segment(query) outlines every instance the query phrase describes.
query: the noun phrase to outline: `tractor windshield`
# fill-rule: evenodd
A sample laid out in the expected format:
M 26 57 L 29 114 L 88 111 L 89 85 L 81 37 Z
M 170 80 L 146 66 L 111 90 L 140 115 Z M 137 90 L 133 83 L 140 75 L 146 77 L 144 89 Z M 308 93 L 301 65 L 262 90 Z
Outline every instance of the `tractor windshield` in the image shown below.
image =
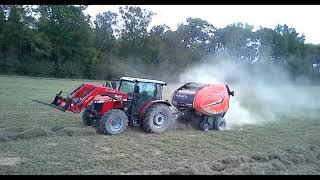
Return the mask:
M 139 82 L 140 95 L 140 99 L 145 102 L 146 102 L 154 98 L 156 98 L 157 94 L 157 88 L 155 84 L 153 83 L 151 83 Z
M 135 83 L 130 81 L 122 81 L 119 88 L 119 91 L 121 91 L 128 94 L 129 97 L 132 97 L 134 90 Z
M 121 81 L 119 89 L 119 91 L 121 91 L 128 94 L 128 98 L 134 100 L 133 113 L 135 114 L 141 109 L 144 104 L 153 99 L 161 99 L 161 92 L 160 85 L 154 84 L 156 83 L 144 82 L 138 82 L 139 90 L 139 94 L 135 95 L 135 97 L 132 96 L 134 96 L 134 92 L 135 82 L 129 81 Z
M 156 85 L 154 83 L 142 82 L 138 82 L 138 84 L 140 91 L 140 99 L 142 99 L 146 101 L 151 99 L 157 96 L 157 94 L 158 94 Z M 131 81 L 122 81 L 120 86 L 118 90 L 128 94 L 129 98 L 132 98 L 134 90 L 135 83 Z

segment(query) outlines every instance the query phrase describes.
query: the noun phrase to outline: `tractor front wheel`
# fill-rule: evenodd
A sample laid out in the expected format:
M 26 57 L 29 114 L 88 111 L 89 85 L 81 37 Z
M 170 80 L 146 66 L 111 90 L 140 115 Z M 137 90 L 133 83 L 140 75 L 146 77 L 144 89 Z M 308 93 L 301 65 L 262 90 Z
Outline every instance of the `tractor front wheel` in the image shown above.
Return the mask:
M 100 120 L 100 131 L 104 133 L 105 134 L 111 135 L 115 135 L 120 134 L 126 130 L 128 123 L 128 118 L 126 114 L 122 111 L 118 109 L 112 109 L 104 114 Z
M 148 108 L 148 109 L 146 112 L 142 121 L 142 126 L 146 133 L 162 133 L 168 130 L 168 129 L 171 125 L 172 121 L 172 114 L 170 109 L 167 105 L 163 104 L 155 104 Z

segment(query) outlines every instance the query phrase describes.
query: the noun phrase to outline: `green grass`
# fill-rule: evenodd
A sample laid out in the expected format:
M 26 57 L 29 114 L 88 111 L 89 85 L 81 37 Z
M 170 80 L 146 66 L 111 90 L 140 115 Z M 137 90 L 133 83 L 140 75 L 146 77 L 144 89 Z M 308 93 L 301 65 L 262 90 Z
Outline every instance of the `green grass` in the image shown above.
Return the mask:
M 212 131 L 204 132 L 197 129 L 172 130 L 163 134 L 147 134 L 138 128 L 129 128 L 125 133 L 115 136 L 107 136 L 94 133 L 74 134 L 65 133 L 52 135 L 46 135 L 30 138 L 0 141 L 0 174 L 320 174 L 320 131 L 319 110 L 310 109 L 298 114 L 278 114 L 279 121 L 265 123 L 261 125 L 252 125 L 221 132 Z M 65 113 L 30 101 L 27 97 L 33 97 L 43 101 L 51 102 L 58 91 L 70 92 L 83 82 L 90 82 L 86 80 L 73 80 L 34 78 L 14 76 L 0 76 L 0 130 L 12 136 L 33 128 L 45 128 L 55 132 L 54 127 L 68 127 L 88 131 L 95 131 L 90 127 L 82 125 L 81 114 Z M 169 86 L 165 93 L 166 99 L 170 98 L 170 94 L 176 86 Z M 320 87 L 312 87 L 315 91 L 319 91 Z M 102 84 L 103 80 L 97 83 Z

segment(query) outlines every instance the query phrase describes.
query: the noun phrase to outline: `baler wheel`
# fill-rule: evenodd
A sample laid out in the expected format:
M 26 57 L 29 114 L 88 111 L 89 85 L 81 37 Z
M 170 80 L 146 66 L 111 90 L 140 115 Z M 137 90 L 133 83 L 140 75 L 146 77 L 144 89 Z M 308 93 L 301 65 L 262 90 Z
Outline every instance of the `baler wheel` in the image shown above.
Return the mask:
M 215 118 L 213 126 L 214 130 L 221 131 L 223 131 L 224 130 L 226 126 L 226 122 L 224 118 L 222 117 L 218 117 L 216 118 Z

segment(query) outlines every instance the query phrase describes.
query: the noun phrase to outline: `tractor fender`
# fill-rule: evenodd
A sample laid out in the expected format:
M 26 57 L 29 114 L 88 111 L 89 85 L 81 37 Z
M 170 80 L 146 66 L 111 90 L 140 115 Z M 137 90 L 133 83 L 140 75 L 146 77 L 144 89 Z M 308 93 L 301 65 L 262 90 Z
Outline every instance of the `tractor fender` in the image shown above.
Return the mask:
M 139 112 L 139 117 L 143 117 L 145 113 L 148 108 L 155 104 L 164 104 L 168 106 L 172 106 L 168 101 L 162 100 L 152 100 L 148 102 L 144 105 L 142 107 Z

